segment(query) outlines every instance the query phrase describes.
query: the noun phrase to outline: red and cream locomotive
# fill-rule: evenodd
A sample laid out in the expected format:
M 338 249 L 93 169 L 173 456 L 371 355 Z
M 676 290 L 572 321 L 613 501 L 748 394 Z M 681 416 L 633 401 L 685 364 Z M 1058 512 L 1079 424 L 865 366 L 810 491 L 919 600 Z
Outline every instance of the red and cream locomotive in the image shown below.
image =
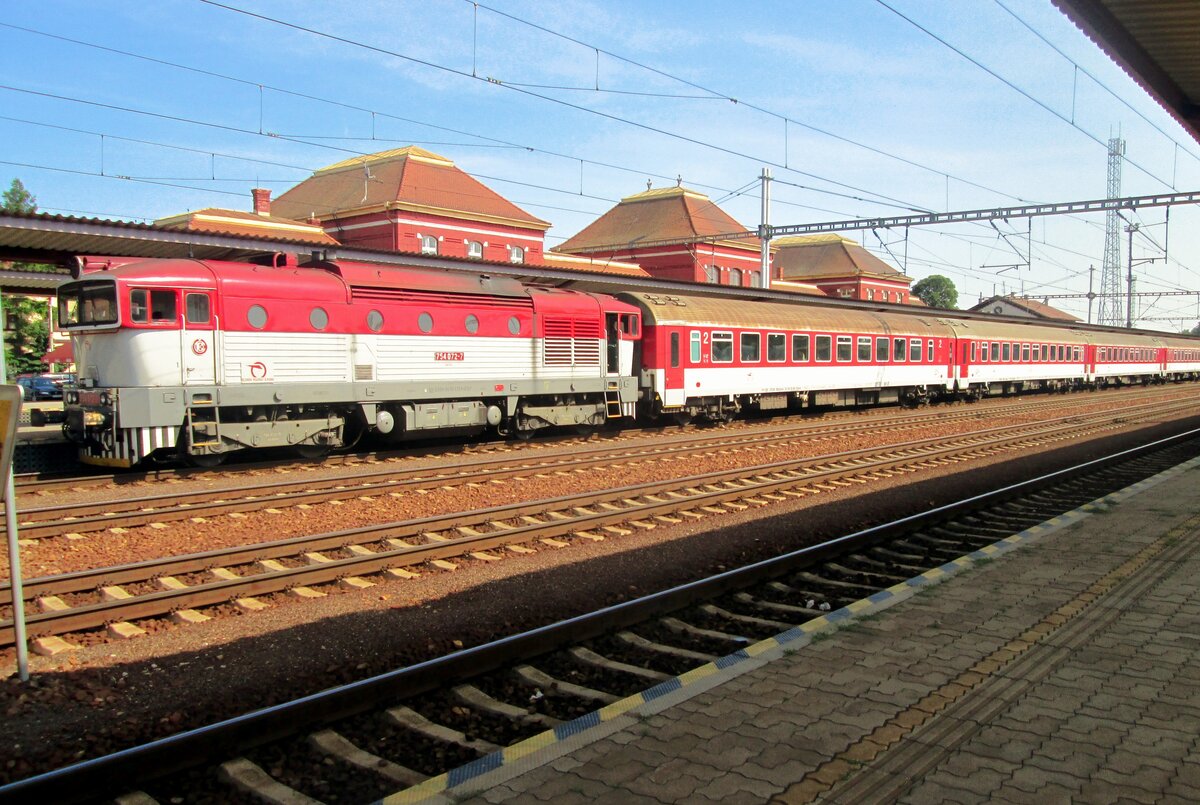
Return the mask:
M 809 296 L 786 302 L 645 293 L 604 294 L 538 286 L 488 274 L 348 262 L 301 264 L 278 254 L 264 264 L 174 259 L 92 258 L 81 261 L 78 278 L 59 287 L 60 325 L 73 333 L 79 383 L 65 398 L 65 430 L 86 463 L 131 466 L 149 459 L 181 457 L 203 465 L 242 449 L 288 446 L 305 455 L 321 454 L 371 432 L 387 441 L 483 432 L 524 435 L 549 426 L 595 427 L 625 417 L 726 420 L 742 411 L 888 403 L 1200 378 L 1200 340 L 1181 336 L 951 316 L 945 311 L 823 304 Z

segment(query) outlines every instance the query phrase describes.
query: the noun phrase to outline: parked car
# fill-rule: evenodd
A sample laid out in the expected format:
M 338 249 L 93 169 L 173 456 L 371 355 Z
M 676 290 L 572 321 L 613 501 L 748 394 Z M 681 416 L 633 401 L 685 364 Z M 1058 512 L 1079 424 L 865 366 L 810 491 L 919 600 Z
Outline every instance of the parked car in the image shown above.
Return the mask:
M 28 377 L 17 377 L 16 382 L 22 389 L 23 398 L 27 400 L 61 400 L 63 396 L 63 387 L 50 378 L 43 375 Z

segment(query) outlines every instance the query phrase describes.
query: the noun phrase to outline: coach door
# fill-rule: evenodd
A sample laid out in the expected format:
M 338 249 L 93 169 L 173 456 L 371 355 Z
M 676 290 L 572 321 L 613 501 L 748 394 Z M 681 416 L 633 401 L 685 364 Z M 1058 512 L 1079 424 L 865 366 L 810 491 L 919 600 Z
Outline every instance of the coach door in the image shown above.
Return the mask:
M 211 296 L 208 292 L 184 290 L 183 294 L 184 300 L 184 315 L 181 333 L 181 347 L 184 367 L 183 378 L 184 385 L 210 385 L 215 383 L 216 375 L 215 315 L 212 308 Z

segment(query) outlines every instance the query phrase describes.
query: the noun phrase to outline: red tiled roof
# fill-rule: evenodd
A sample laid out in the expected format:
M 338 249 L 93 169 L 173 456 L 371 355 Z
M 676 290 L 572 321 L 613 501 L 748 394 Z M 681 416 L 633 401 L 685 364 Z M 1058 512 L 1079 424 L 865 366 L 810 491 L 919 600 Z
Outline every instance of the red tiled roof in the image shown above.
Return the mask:
M 989 312 L 988 307 L 997 302 L 1005 302 L 1028 312 L 1035 317 L 1054 320 L 1076 322 L 1081 320 L 1077 317 L 1055 308 L 1047 304 L 1027 297 L 1009 296 L 994 296 L 976 304 L 969 310 Z
M 771 241 L 775 252 L 773 262 L 782 278 L 809 281 L 819 278 L 850 277 L 867 276 L 902 282 L 911 282 L 910 278 L 873 255 L 856 242 L 837 235 L 815 235 L 781 238 Z
M 746 228 L 722 210 L 705 195 L 682 187 L 649 190 L 627 197 L 591 224 L 558 247 L 558 251 L 573 253 L 623 250 L 653 243 L 691 242 L 714 238 L 728 245 L 758 251 L 760 247 L 758 238 L 749 238 L 725 241 L 718 236 L 744 232 Z
M 156 228 L 220 234 L 275 237 L 321 245 L 334 246 L 339 242 L 329 235 L 319 226 L 272 215 L 265 216 L 257 213 L 215 208 L 206 208 L 157 220 L 154 224 Z
M 302 221 L 314 216 L 322 221 L 386 209 L 411 209 L 463 218 L 480 218 L 544 231 L 550 224 L 524 211 L 459 168 L 451 160 L 414 146 L 344 160 L 323 168 L 272 202 L 273 211 Z
M 544 264 L 548 268 L 577 271 L 584 271 L 627 276 L 647 277 L 652 276 L 639 266 L 632 263 L 590 257 L 585 255 L 580 256 L 563 254 L 553 251 L 545 251 L 543 255 Z

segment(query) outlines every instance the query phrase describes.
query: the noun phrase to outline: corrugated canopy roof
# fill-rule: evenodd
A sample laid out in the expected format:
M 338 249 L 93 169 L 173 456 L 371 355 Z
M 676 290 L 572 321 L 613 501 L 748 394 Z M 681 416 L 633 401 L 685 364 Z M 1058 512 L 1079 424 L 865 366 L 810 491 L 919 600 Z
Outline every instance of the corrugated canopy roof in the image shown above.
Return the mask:
M 1200 142 L 1200 4 L 1194 0 L 1053 0 L 1054 4 L 1119 64 Z

